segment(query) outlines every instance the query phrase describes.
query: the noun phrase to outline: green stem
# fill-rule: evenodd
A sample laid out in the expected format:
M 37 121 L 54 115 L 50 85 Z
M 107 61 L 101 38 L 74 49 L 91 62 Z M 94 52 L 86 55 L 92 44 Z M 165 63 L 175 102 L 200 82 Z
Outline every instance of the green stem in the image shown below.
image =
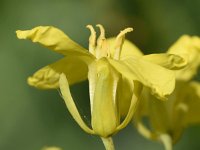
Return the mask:
M 106 149 L 107 150 L 115 150 L 112 138 L 111 137 L 105 138 L 101 137 L 101 138 Z

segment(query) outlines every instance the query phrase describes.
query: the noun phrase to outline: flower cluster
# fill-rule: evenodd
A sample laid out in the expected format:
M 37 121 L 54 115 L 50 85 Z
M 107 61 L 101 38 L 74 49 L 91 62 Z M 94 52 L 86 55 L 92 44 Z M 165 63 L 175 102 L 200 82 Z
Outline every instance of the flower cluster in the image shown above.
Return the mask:
M 198 68 L 200 65 L 200 38 L 195 36 L 192 37 L 187 35 L 183 35 L 177 42 L 171 46 L 167 52 L 169 54 L 176 54 L 184 58 L 187 62 L 187 66 L 180 70 L 175 71 L 176 75 L 176 86 L 174 91 L 169 97 L 168 101 L 161 101 L 157 99 L 151 95 L 148 89 L 144 89 L 142 94 L 141 103 L 140 103 L 136 113 L 136 117 L 134 119 L 135 124 L 139 132 L 148 139 L 160 141 L 165 145 L 166 150 L 172 150 L 172 144 L 175 144 L 182 134 L 183 130 L 187 127 L 191 125 L 200 123 L 200 83 L 194 80 L 193 78 L 197 73 Z M 146 127 L 142 120 L 144 117 L 148 118 L 149 124 L 151 129 Z
M 166 53 L 145 55 L 132 43 L 125 39 L 125 34 L 132 31 L 132 28 L 127 28 L 121 31 L 117 36 L 106 39 L 104 27 L 98 24 L 100 32 L 98 39 L 96 39 L 96 33 L 92 25 L 87 26 L 91 33 L 89 40 L 89 46 L 88 50 L 84 48 L 72 40 L 65 34 L 57 28 L 50 26 L 41 26 L 25 31 L 17 30 L 17 37 L 20 39 L 29 39 L 33 42 L 36 42 L 64 56 L 61 60 L 42 68 L 28 78 L 28 83 L 32 86 L 43 89 L 54 89 L 59 88 L 66 105 L 74 119 L 85 132 L 92 134 L 99 135 L 102 139 L 106 149 L 110 150 L 114 149 L 111 136 L 128 125 L 135 113 L 135 124 L 139 131 L 145 136 L 151 139 L 161 139 L 166 143 L 166 137 L 170 140 L 174 140 L 178 135 L 174 134 L 182 130 L 177 126 L 173 126 L 174 121 L 184 121 L 183 125 L 200 121 L 192 115 L 193 111 L 187 110 L 191 107 L 196 107 L 196 103 L 200 90 L 198 83 L 186 83 L 182 81 L 188 81 L 195 73 L 200 61 L 197 57 L 200 57 L 199 52 L 199 38 L 186 36 L 182 38 Z M 91 122 L 88 126 L 83 120 L 70 93 L 70 85 L 83 81 L 84 80 L 89 80 L 89 87 Z M 155 125 L 155 131 L 148 130 L 142 122 L 143 115 L 149 117 Z M 186 90 L 185 95 L 189 94 L 196 96 L 192 102 L 180 94 L 179 85 L 182 89 L 189 88 L 193 88 L 190 92 Z M 162 107 L 166 107 L 166 113 L 159 112 Z M 175 79 L 180 80 L 177 87 L 175 88 Z M 183 114 L 188 114 L 185 122 L 182 118 Z M 174 87 L 175 91 L 167 101 L 167 96 L 173 93 Z M 175 103 L 170 100 L 175 97 Z M 169 115 L 167 118 L 161 115 Z M 169 137 L 173 133 L 173 138 Z

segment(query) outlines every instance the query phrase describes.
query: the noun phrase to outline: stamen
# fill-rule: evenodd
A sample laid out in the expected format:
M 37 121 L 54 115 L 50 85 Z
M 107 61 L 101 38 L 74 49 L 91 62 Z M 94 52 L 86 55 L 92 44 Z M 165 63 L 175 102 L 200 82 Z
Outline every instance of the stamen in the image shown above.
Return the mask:
M 117 35 L 115 44 L 115 48 L 114 59 L 115 59 L 119 60 L 121 51 L 125 37 L 125 34 L 129 32 L 132 32 L 133 30 L 133 28 L 127 28 L 123 30 Z
M 123 30 L 117 35 L 117 39 L 121 38 L 121 37 L 125 36 L 126 33 L 134 31 L 133 30 L 133 28 L 127 28 Z
M 88 28 L 90 30 L 91 34 L 89 38 L 89 52 L 93 54 L 94 55 L 95 55 L 96 41 L 96 33 L 92 25 L 87 25 L 86 28 Z
M 105 32 L 104 28 L 101 24 L 97 24 L 96 27 L 98 27 L 100 30 L 100 35 L 97 41 L 97 46 L 100 47 L 101 47 L 103 42 L 105 39 Z
M 96 59 L 97 57 L 98 59 L 104 57 L 108 57 L 110 56 L 109 51 L 108 45 L 106 41 L 105 35 L 105 31 L 102 25 L 100 24 L 95 25 L 100 29 L 100 35 L 97 41 L 96 55 Z

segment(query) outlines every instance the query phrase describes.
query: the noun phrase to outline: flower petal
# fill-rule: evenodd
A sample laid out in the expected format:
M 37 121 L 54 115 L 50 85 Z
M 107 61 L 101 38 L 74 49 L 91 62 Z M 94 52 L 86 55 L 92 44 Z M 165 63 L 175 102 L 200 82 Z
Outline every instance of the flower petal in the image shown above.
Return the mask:
M 89 82 L 96 84 L 92 87 L 95 89 L 89 89 L 93 92 L 93 99 L 91 99 L 92 111 L 91 110 L 92 127 L 95 133 L 101 136 L 102 137 L 106 137 L 112 135 L 115 131 L 119 121 L 118 120 L 117 108 L 115 102 L 116 104 L 115 98 L 116 100 L 116 92 L 118 79 L 114 70 L 109 64 L 108 62 L 104 61 L 104 59 L 99 59 L 101 60 L 96 61 L 89 66 Z
M 141 57 L 143 54 L 133 43 L 128 40 L 124 40 L 124 41 L 120 55 L 120 60 L 121 60 L 127 57 L 128 56 L 134 56 Z M 108 38 L 107 41 L 109 43 L 110 47 L 110 53 L 112 58 L 114 57 L 115 49 L 115 40 L 117 39 L 113 38 Z
M 130 106 L 127 114 L 125 118 L 121 124 L 117 127 L 117 130 L 120 130 L 127 126 L 128 122 L 129 123 L 133 116 L 136 110 L 137 105 L 139 101 L 139 99 L 138 99 L 140 95 L 142 88 L 140 84 L 138 88 L 137 86 L 137 89 L 134 89 L 134 91 L 132 95 Z
M 127 78 L 123 76 L 122 76 L 119 81 L 118 83 L 117 94 L 118 103 L 119 111 L 121 117 L 125 117 L 127 114 L 128 113 L 131 102 L 132 97 L 134 88 L 134 84 L 132 80 Z
M 188 64 L 185 68 L 176 72 L 177 74 L 177 79 L 184 80 L 190 80 L 197 72 L 198 68 L 200 64 L 200 38 L 196 36 L 191 36 L 185 35 L 180 38 L 169 48 L 168 53 L 173 54 L 179 55 L 180 56 L 187 60 Z
M 64 55 L 90 55 L 92 58 L 92 55 L 85 49 L 72 40 L 60 30 L 54 27 L 50 26 L 39 26 L 29 30 L 22 31 L 20 30 L 16 31 L 18 39 L 29 39 L 33 42 L 37 42 L 46 47 L 56 52 L 60 53 Z
M 28 84 L 37 88 L 46 89 L 51 89 L 58 88 L 59 86 L 58 82 L 60 73 L 64 73 L 65 74 L 68 80 L 70 85 L 87 79 L 88 67 L 86 63 L 88 63 L 89 64 L 91 60 L 84 57 L 74 57 L 70 56 L 72 57 L 66 57 L 62 59 L 39 70 L 32 76 L 28 78 Z
M 164 67 L 168 69 L 175 70 L 180 69 L 186 66 L 187 64 L 187 60 L 186 60 L 183 58 L 177 55 L 172 54 L 168 54 L 162 53 L 164 54 L 153 54 L 145 55 L 144 54 L 143 59 L 159 65 Z
M 59 83 L 62 96 L 69 111 L 74 119 L 85 132 L 92 134 L 94 134 L 94 131 L 89 128 L 82 119 L 80 115 L 74 102 L 70 93 L 68 82 L 65 75 L 63 74 L 60 75 Z
M 109 59 L 109 61 L 111 64 L 115 69 L 126 77 L 130 79 L 139 81 L 140 82 L 144 85 L 150 88 L 153 94 L 154 94 L 160 98 L 162 99 L 166 99 L 166 97 L 164 96 L 171 94 L 175 86 L 175 76 L 174 72 L 164 68 L 156 64 L 140 59 L 136 57 L 130 57 L 122 61 L 117 61 Z

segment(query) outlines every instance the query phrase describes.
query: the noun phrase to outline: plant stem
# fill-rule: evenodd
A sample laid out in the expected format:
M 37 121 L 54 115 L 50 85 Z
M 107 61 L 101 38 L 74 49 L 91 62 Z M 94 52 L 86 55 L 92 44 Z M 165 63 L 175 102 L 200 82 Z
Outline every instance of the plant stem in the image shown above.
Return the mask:
M 106 149 L 107 150 L 115 150 L 112 138 L 111 137 L 105 138 L 101 137 L 101 138 Z

